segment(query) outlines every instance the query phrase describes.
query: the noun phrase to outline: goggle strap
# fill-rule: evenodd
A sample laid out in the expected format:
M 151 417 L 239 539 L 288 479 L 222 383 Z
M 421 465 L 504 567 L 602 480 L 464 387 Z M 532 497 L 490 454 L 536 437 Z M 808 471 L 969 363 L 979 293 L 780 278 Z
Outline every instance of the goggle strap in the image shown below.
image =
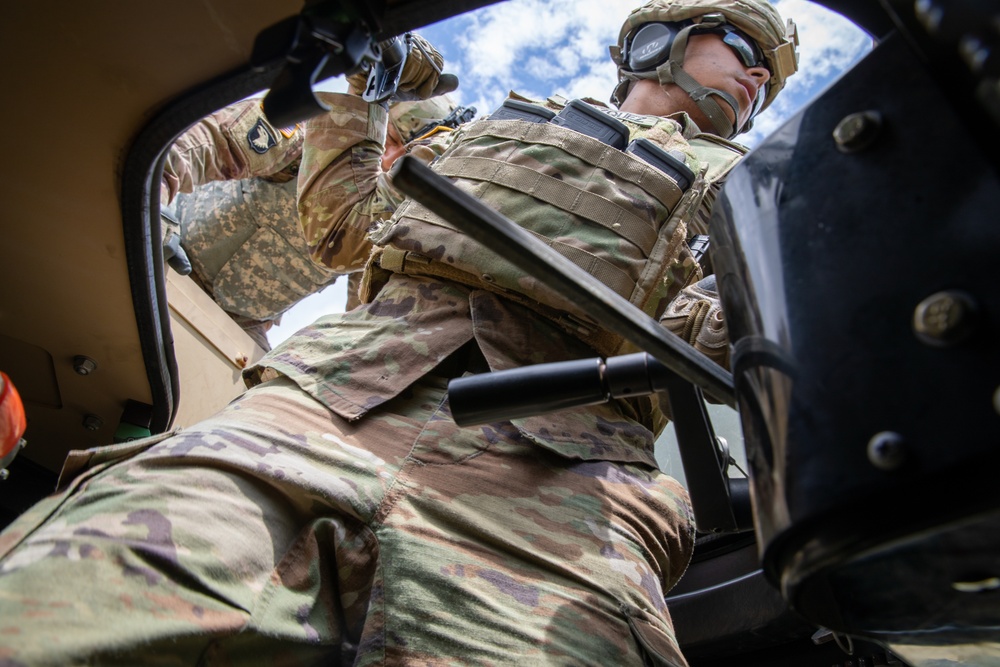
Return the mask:
M 656 72 L 649 72 L 638 74 L 625 71 L 620 69 L 619 72 L 619 82 L 612 95 L 611 100 L 616 107 L 620 107 L 627 96 L 632 83 L 644 78 L 655 79 L 657 75 Z

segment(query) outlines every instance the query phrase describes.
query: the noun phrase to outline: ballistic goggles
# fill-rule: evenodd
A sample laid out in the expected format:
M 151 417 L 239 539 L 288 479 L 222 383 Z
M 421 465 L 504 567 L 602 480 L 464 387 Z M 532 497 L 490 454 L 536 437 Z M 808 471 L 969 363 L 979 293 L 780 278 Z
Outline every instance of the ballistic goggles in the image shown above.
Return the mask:
M 653 22 L 640 26 L 626 36 L 622 55 L 623 63 L 631 72 L 642 72 L 655 70 L 669 59 L 674 40 L 681 30 L 692 25 L 692 34 L 721 34 L 723 42 L 735 53 L 746 68 L 763 67 L 770 70 L 761 50 L 755 41 L 742 31 L 728 23 L 708 23 L 703 26 L 686 22 L 673 23 Z M 753 103 L 752 118 L 758 114 L 767 96 L 767 84 L 759 88 Z

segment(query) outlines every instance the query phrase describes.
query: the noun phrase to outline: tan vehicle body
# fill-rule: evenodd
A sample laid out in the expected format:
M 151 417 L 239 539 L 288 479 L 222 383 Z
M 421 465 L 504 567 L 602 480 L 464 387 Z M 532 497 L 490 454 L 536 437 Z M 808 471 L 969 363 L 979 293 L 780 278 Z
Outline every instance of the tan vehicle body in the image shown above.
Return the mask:
M 6 81 L 6 102 L 0 111 L 10 152 L 0 182 L 4 206 L 4 258 L 0 266 L 0 365 L 22 393 L 28 419 L 27 448 L 20 454 L 56 473 L 68 450 L 111 443 L 128 399 L 150 405 L 152 398 L 139 339 L 124 247 L 121 187 L 126 153 L 137 134 L 164 104 L 194 86 L 248 62 L 258 31 L 301 10 L 300 1 L 217 0 L 157 5 L 149 3 L 96 3 L 49 5 L 22 2 L 9 9 L 0 31 L 0 51 L 11 66 Z M 242 390 L 241 358 L 257 359 L 263 352 L 190 279 L 167 270 L 167 290 L 182 399 L 175 408 L 174 426 L 186 425 L 213 412 Z M 89 357 L 97 366 L 85 376 L 74 370 L 75 357 Z

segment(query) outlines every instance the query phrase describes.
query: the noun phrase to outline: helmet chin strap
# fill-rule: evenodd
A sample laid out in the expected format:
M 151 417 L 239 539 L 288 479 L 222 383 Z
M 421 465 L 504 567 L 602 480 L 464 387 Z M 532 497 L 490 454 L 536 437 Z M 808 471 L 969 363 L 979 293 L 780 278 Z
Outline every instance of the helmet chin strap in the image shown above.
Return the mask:
M 669 60 L 657 68 L 656 73 L 661 86 L 673 83 L 685 91 L 709 120 L 718 134 L 724 138 L 729 139 L 738 134 L 740 127 L 736 129 L 714 97 L 720 98 L 732 108 L 734 120 L 739 118 L 739 104 L 733 96 L 724 91 L 703 86 L 683 69 L 684 57 L 689 36 L 692 30 L 699 26 L 693 24 L 680 31 L 672 43 Z
M 723 91 L 703 86 L 674 62 L 670 61 L 659 69 L 661 85 L 668 83 L 674 83 L 687 93 L 712 124 L 717 133 L 724 138 L 730 139 L 738 133 L 729 119 L 713 96 L 718 96 L 733 109 L 734 118 L 738 118 L 738 104 L 734 97 Z

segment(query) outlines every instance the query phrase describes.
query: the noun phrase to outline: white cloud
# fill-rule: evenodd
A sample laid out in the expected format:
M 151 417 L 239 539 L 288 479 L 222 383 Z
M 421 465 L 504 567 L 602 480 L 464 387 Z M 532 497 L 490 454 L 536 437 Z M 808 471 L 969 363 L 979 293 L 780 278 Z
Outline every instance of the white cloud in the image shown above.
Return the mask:
M 490 111 L 501 103 L 508 90 L 540 97 L 556 92 L 565 93 L 575 79 L 589 78 L 595 66 L 608 67 L 607 46 L 614 42 L 623 19 L 634 6 L 633 0 L 509 0 L 438 25 L 444 29 L 424 32 L 435 44 L 453 34 L 454 50 L 444 47 L 445 55 L 457 57 L 460 62 L 455 64 L 465 89 L 504 91 L 500 96 L 478 94 Z M 611 92 L 607 89 L 585 93 L 606 98 Z
M 273 347 L 288 338 L 302 328 L 311 324 L 318 318 L 330 314 L 345 311 L 347 296 L 347 281 L 346 277 L 341 277 L 334 284 L 327 287 L 320 292 L 308 296 L 283 314 L 279 325 L 273 326 L 267 333 L 268 340 Z

